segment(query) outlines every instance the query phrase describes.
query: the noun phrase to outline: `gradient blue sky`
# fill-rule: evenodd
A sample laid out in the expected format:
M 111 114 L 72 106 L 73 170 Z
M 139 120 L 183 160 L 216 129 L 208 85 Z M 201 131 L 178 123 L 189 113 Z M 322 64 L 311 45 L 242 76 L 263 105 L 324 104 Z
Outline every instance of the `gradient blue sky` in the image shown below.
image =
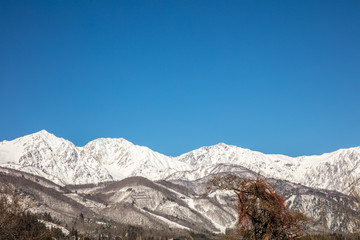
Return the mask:
M 293 156 L 317 154 L 360 145 L 360 1 L 196 1 L 59 1 L 15 1 L 0 1 L 0 140 L 9 140 L 44 129 L 81 146 L 98 137 L 120 137 L 168 155 L 178 155 L 202 146 L 222 142 L 268 153 L 280 153 Z

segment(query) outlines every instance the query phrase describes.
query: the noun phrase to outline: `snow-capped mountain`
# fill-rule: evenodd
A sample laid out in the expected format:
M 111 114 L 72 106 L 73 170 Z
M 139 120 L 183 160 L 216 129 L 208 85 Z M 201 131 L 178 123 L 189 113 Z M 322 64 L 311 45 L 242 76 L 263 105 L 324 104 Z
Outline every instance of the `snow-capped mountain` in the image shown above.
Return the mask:
M 16 139 L 12 141 L 3 141 L 0 145 L 0 165 L 6 167 L 15 169 L 41 176 L 60 184 L 97 182 L 102 181 L 108 181 L 113 179 L 108 172 L 99 162 L 94 159 L 90 158 L 85 162 L 81 159 L 81 148 L 76 147 L 73 143 L 62 138 L 59 138 L 51 134 L 44 130 L 42 131 Z
M 260 172 L 263 176 L 287 180 L 316 188 L 321 188 L 343 192 L 347 191 L 349 183 L 360 177 L 360 147 L 345 149 L 341 149 L 331 153 L 313 156 L 304 156 L 293 158 L 288 156 L 276 154 L 266 154 L 221 143 L 216 145 L 208 147 L 203 147 L 177 157 L 178 160 L 189 164 L 194 167 L 192 171 L 178 172 L 167 179 L 183 178 L 189 180 L 194 180 L 197 178 L 203 177 L 210 173 L 215 173 L 214 170 L 218 164 L 224 164 L 239 165 L 256 172 Z
M 300 163 L 296 159 L 282 155 L 277 155 L 265 154 L 247 149 L 229 145 L 220 142 L 219 144 L 208 147 L 203 147 L 193 151 L 184 154 L 178 157 L 179 161 L 187 163 L 193 167 L 191 168 L 197 172 L 205 172 L 198 177 L 206 176 L 207 173 L 205 169 L 212 168 L 219 164 L 239 165 L 256 172 L 260 172 L 264 175 L 276 178 L 287 179 L 291 177 Z M 188 180 L 195 180 L 197 175 L 194 171 L 194 174 L 190 175 Z
M 297 160 L 301 163 L 297 170 L 297 174 L 288 180 L 296 182 L 312 187 L 328 189 L 348 193 L 348 186 L 356 180 L 360 179 L 360 147 L 354 147 L 356 148 L 343 149 L 330 153 L 326 153 L 318 156 L 298 157 Z
M 175 159 L 153 151 L 149 148 L 135 145 L 124 139 L 117 139 L 103 138 L 92 141 L 83 147 L 77 147 L 71 142 L 42 130 L 42 131 L 16 139 L 12 141 L 4 141 L 0 143 L 0 166 L 16 169 L 44 177 L 59 184 L 70 184 L 93 183 L 116 180 L 120 180 L 132 176 L 144 176 L 153 180 L 159 180 L 177 171 L 182 171 L 191 170 L 188 165 Z
M 345 213 L 352 212 L 350 197 L 346 195 L 348 182 L 360 175 L 360 147 L 345 149 L 317 156 L 305 156 L 294 158 L 282 155 L 266 154 L 221 143 L 213 146 L 203 147 L 176 157 L 170 157 L 153 151 L 146 147 L 138 146 L 124 139 L 101 138 L 90 142 L 81 148 L 68 141 L 43 130 L 11 141 L 0 142 L 0 180 L 12 184 L 15 190 L 37 202 L 37 212 L 50 211 L 57 216 L 70 221 L 81 212 L 88 217 L 96 221 L 105 217 L 110 221 L 132 224 L 140 223 L 149 228 L 165 229 L 169 227 L 181 229 L 197 229 L 201 226 L 203 231 L 222 232 L 236 223 L 236 212 L 229 193 L 217 192 L 208 194 L 205 198 L 203 194 L 208 180 L 217 175 L 229 173 L 248 178 L 256 178 L 258 171 L 270 181 L 285 198 L 290 208 L 302 211 L 314 220 L 317 225 L 321 225 L 321 209 L 325 209 L 328 227 L 333 231 L 348 231 Z M 70 185 L 68 184 L 98 183 L 83 185 Z
M 186 163 L 179 161 L 175 158 L 169 157 L 154 151 L 146 147 L 135 145 L 128 141 L 121 138 L 117 139 L 105 138 L 101 138 L 90 142 L 81 149 L 81 157 L 84 162 L 95 160 L 110 172 L 111 176 L 116 180 L 120 180 L 130 176 L 144 176 L 150 179 L 155 180 L 162 179 L 176 171 L 183 171 L 190 170 L 190 167 Z
M 226 165 L 229 169 L 241 166 L 255 172 L 259 172 L 264 176 L 286 180 L 312 187 L 346 192 L 348 183 L 360 176 L 360 147 L 344 149 L 318 156 L 305 156 L 293 158 L 284 155 L 266 154 L 221 143 L 213 146 L 200 148 L 177 157 L 170 157 L 153 151 L 149 148 L 135 145 L 124 139 L 101 138 L 90 142 L 83 147 L 78 147 L 66 140 L 55 136 L 44 130 L 39 132 L 10 141 L 4 141 L 0 143 L 0 166 L 16 169 L 42 176 L 63 185 L 68 184 L 93 183 L 122 179 L 133 176 L 141 176 L 153 180 L 167 179 L 172 180 L 180 179 L 185 180 L 194 180 L 218 173 L 223 168 L 218 164 Z

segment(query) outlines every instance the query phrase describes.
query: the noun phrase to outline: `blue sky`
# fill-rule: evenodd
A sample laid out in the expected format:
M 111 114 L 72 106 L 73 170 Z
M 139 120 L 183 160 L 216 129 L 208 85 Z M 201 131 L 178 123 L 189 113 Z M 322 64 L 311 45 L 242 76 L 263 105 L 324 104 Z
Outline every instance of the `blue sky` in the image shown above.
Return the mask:
M 168 1 L 55 1 L 0 1 L 0 140 L 9 140 L 44 129 L 81 146 L 98 137 L 122 137 L 139 145 L 144 145 L 162 153 L 175 156 L 205 145 L 211 145 L 221 142 L 268 153 L 280 153 L 293 156 L 317 154 L 360 145 L 360 1 Z

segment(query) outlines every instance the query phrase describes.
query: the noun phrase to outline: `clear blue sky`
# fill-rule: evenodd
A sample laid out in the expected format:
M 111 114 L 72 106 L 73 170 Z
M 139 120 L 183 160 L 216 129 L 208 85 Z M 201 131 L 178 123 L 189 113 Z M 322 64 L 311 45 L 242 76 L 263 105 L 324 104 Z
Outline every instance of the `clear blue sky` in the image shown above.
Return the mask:
M 81 146 L 98 137 L 122 137 L 139 145 L 144 145 L 167 155 L 178 155 L 202 146 L 222 142 L 268 153 L 280 153 L 293 156 L 317 154 L 360 145 L 360 1 L 213 1 L 209 0 L 173 1 L 89 1 L 19 1 L 0 1 L 0 140 L 9 140 L 44 129 Z

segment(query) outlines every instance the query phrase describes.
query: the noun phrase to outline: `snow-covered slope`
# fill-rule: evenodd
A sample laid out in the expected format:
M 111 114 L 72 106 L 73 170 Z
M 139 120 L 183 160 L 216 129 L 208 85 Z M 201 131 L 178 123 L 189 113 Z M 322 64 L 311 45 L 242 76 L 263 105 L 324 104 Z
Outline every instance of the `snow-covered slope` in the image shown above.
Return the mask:
M 16 139 L 12 141 L 3 141 L 0 145 L 0 165 L 2 166 L 24 171 L 41 176 L 60 184 L 97 182 L 102 181 L 112 180 L 111 176 L 108 172 L 99 162 L 94 159 L 89 159 L 85 162 L 80 158 L 81 150 L 82 149 L 77 147 L 71 142 L 53 135 L 44 130 L 42 131 Z
M 175 159 L 153 151 L 146 147 L 135 145 L 128 141 L 122 138 L 116 139 L 106 138 L 101 138 L 90 142 L 82 148 L 81 155 L 84 162 L 94 159 L 107 169 L 115 180 L 120 180 L 130 176 L 143 176 L 153 180 L 159 180 L 177 171 L 183 171 L 190 170 L 188 164 L 179 161 Z
M 330 153 L 323 154 L 318 156 L 308 156 L 295 158 L 297 161 L 301 163 L 293 177 L 288 178 L 291 181 L 297 182 L 311 187 L 329 189 L 347 193 L 349 184 L 360 178 L 360 147 L 354 147 L 356 148 L 343 149 Z
M 242 166 L 256 172 L 261 172 L 261 174 L 272 177 L 286 179 L 291 177 L 300 163 L 296 159 L 282 155 L 267 155 L 260 152 L 252 151 L 251 150 L 229 145 L 222 143 L 216 145 L 208 147 L 203 147 L 177 157 L 178 161 L 184 162 L 190 165 L 199 172 L 204 172 L 204 174 L 199 174 L 199 177 L 205 177 L 206 173 L 205 169 L 211 168 L 219 164 L 229 164 Z M 195 172 L 192 176 L 196 176 Z M 193 177 L 193 180 L 197 179 Z
M 178 172 L 167 179 L 175 179 L 180 177 L 184 179 L 191 180 L 205 176 L 210 173 L 216 173 L 215 167 L 220 164 L 229 164 L 242 166 L 256 172 L 260 172 L 263 176 L 287 180 L 316 188 L 321 188 L 343 192 L 347 192 L 347 187 L 349 183 L 360 176 L 360 147 L 345 149 L 341 149 L 337 151 L 317 156 L 303 156 L 294 158 L 283 155 L 273 154 L 266 154 L 221 143 L 213 146 L 201 148 L 182 155 L 177 158 L 178 160 L 189 164 L 195 168 L 189 175 L 189 172 Z
M 177 157 L 178 160 L 187 163 L 192 166 L 194 170 L 189 175 L 189 172 L 178 172 L 174 175 L 168 177 L 168 179 L 175 179 L 180 177 L 189 180 L 194 180 L 198 178 L 203 177 L 210 173 L 209 169 L 212 169 L 219 164 L 226 164 L 239 165 L 269 177 L 287 180 L 297 183 L 312 187 L 346 192 L 349 183 L 360 176 L 360 147 L 345 149 L 341 149 L 337 151 L 317 156 L 303 156 L 294 158 L 283 155 L 275 154 L 266 154 L 221 143 L 216 145 L 208 147 L 203 147 Z M 211 173 L 215 173 L 213 169 Z
M 122 179 L 133 176 L 142 176 L 154 180 L 166 179 L 171 180 L 181 179 L 186 180 L 194 180 L 221 172 L 224 165 L 231 172 L 232 165 L 235 170 L 240 166 L 268 177 L 283 179 L 315 188 L 322 188 L 346 192 L 347 186 L 350 181 L 360 176 L 360 147 L 344 149 L 318 156 L 305 156 L 294 158 L 282 155 L 266 154 L 221 143 L 213 146 L 200 148 L 177 157 L 170 157 L 153 151 L 149 148 L 135 145 L 124 139 L 117 139 L 103 138 L 92 141 L 83 147 L 77 147 L 69 141 L 55 136 L 44 130 L 33 134 L 10 141 L 4 141 L 0 143 L 0 166 L 17 169 L 41 176 L 61 184 L 69 184 L 92 183 Z
M 103 138 L 92 141 L 83 147 L 77 147 L 71 142 L 42 130 L 42 131 L 16 139 L 12 141 L 4 141 L 0 143 L 0 166 L 7 167 L 27 172 L 41 176 L 51 180 L 59 184 L 70 184 L 93 183 L 106 181 L 119 180 L 132 176 L 143 176 L 153 180 L 159 180 L 177 171 L 181 171 L 190 170 L 190 166 L 173 158 L 161 154 L 153 151 L 149 148 L 135 145 L 123 139 L 117 139 Z

